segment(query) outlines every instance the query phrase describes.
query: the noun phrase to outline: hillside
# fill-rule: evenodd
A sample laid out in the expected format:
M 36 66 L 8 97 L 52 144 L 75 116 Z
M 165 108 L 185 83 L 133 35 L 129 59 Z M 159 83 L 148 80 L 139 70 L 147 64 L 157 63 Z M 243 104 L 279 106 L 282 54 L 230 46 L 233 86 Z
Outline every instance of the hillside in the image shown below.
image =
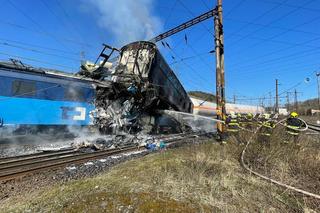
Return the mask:
M 299 114 L 304 115 L 309 115 L 311 109 L 319 109 L 318 103 L 318 99 L 316 98 L 314 99 L 310 99 L 305 101 L 299 102 L 298 103 L 298 110 L 297 110 Z M 295 106 L 294 104 L 290 104 L 289 107 L 290 111 L 295 110 Z M 288 106 L 289 105 L 284 106 L 287 108 Z
M 200 91 L 190 91 L 188 92 L 189 96 L 190 96 L 201 99 L 206 100 L 210 102 L 216 102 L 216 96 L 212 94 Z

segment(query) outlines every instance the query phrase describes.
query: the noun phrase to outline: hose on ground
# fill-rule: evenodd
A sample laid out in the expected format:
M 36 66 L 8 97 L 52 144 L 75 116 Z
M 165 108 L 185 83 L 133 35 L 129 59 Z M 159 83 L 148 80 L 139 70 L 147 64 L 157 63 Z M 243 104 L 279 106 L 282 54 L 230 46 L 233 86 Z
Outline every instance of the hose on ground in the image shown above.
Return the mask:
M 302 132 L 308 130 L 309 127 L 306 121 L 302 120 L 304 119 L 296 118 L 298 119 L 304 123 L 305 124 L 305 128 L 301 129 L 296 129 L 289 126 L 285 124 L 282 123 L 288 118 L 285 118 L 279 121 L 275 124 L 277 126 L 279 124 L 287 128 L 298 131 Z
M 254 171 L 248 167 L 249 166 L 245 164 L 244 159 L 244 158 L 247 148 L 252 141 L 254 137 L 257 133 L 261 127 L 258 127 L 254 133 L 247 142 L 247 143 L 242 152 L 241 157 L 241 163 L 244 168 L 251 173 L 265 180 L 269 181 L 274 184 L 276 184 L 280 186 L 305 195 L 316 198 L 316 199 L 320 199 L 320 195 L 316 194 L 300 189 L 293 186 L 288 185 L 279 181 L 278 181 L 266 176 Z

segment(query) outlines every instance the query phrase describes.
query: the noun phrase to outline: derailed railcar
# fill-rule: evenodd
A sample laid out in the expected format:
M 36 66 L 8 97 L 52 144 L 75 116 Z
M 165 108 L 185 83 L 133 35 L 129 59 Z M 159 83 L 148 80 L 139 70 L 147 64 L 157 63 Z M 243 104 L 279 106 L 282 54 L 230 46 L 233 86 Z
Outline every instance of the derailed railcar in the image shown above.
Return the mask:
M 155 44 L 147 41 L 138 41 L 129 44 L 121 48 L 119 63 L 114 73 L 114 81 L 120 83 L 128 83 L 141 89 L 146 91 L 148 100 L 146 100 L 151 106 L 155 104 L 158 109 L 167 109 L 171 108 L 178 111 L 191 113 L 193 108 L 192 102 L 187 93 L 176 76 L 167 63 Z
M 186 92 L 174 73 L 166 62 L 154 43 L 143 41 L 137 41 L 121 47 L 118 62 L 115 68 L 111 73 L 109 78 L 104 80 L 110 81 L 112 86 L 109 88 L 97 88 L 96 106 L 97 110 L 95 121 L 101 132 L 108 133 L 126 132 L 135 133 L 141 131 L 148 133 L 161 132 L 162 129 L 166 129 L 166 132 L 176 132 L 181 130 L 184 126 L 177 128 L 177 125 L 169 125 L 169 123 L 174 123 L 177 121 L 168 122 L 164 122 L 163 116 L 160 110 L 169 109 L 178 111 L 191 113 L 193 108 L 192 103 Z

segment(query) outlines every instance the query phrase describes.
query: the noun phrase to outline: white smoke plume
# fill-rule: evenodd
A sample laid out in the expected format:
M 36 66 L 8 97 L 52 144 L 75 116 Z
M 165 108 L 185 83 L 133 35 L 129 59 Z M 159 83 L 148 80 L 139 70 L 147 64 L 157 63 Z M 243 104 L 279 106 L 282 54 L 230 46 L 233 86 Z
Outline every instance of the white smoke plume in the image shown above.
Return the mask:
M 88 6 L 92 6 L 98 14 L 96 14 L 98 18 L 98 22 L 99 26 L 107 30 L 114 36 L 117 43 L 122 45 L 133 41 L 142 40 L 148 40 L 155 36 L 158 33 L 162 31 L 162 23 L 160 19 L 153 14 L 154 0 L 91 0 L 87 0 L 83 2 Z

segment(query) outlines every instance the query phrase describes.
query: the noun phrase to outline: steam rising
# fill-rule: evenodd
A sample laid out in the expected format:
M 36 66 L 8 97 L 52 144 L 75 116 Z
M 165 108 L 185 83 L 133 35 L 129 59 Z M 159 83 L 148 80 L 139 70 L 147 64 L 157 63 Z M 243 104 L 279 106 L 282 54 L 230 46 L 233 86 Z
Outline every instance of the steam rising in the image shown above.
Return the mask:
M 154 15 L 153 8 L 154 4 L 154 0 L 116 0 L 118 1 L 110 0 L 89 0 L 83 2 L 90 5 L 87 6 L 92 6 L 98 14 L 98 24 L 103 28 L 109 31 L 116 39 L 119 44 L 123 44 L 138 40 L 149 40 L 162 30 L 162 23 L 160 19 Z

